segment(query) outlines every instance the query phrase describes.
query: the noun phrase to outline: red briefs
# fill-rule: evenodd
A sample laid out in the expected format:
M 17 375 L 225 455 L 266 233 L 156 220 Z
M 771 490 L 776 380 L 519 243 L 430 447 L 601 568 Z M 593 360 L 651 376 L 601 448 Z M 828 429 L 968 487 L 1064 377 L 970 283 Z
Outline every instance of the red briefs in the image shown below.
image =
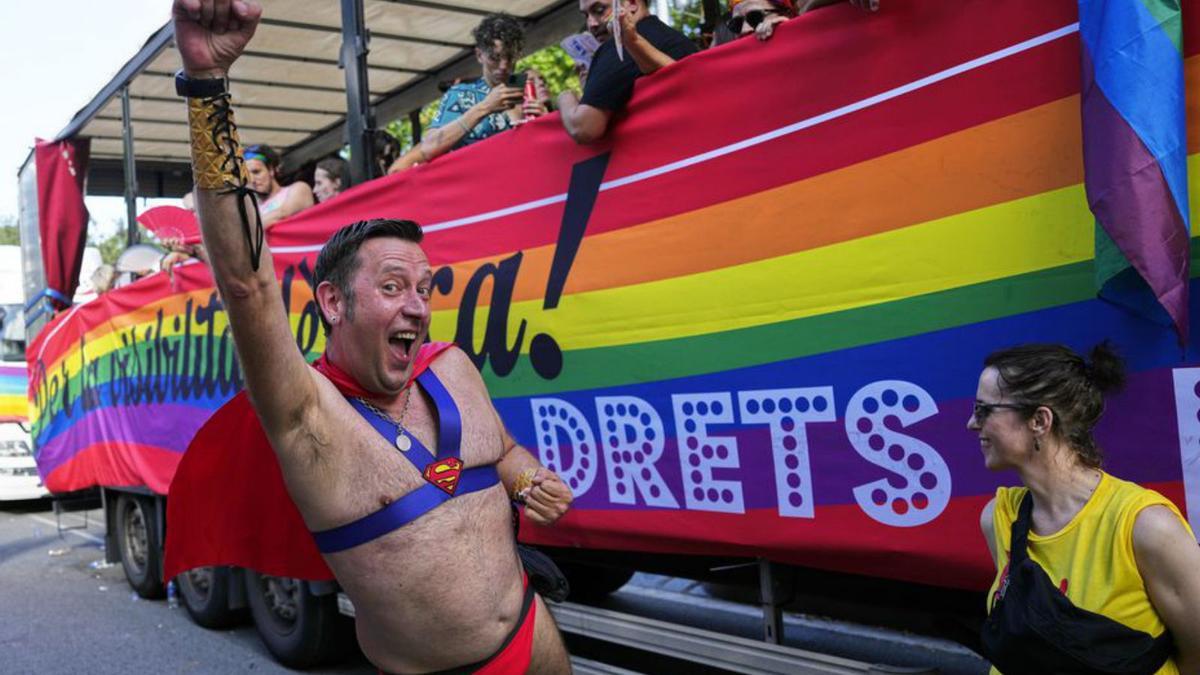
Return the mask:
M 523 574 L 524 595 L 520 617 L 516 626 L 508 635 L 497 651 L 490 658 L 471 664 L 437 672 L 429 675 L 521 675 L 527 672 L 531 662 L 536 616 L 535 592 L 529 582 L 527 574 Z

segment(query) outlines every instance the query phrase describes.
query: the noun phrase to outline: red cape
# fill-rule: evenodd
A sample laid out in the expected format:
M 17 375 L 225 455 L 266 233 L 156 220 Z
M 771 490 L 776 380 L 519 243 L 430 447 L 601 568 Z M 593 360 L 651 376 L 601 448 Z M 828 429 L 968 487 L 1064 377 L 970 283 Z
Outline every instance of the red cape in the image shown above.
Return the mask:
M 184 571 L 200 566 L 231 565 L 253 569 L 265 574 L 312 580 L 333 579 L 296 507 L 286 490 L 277 458 L 244 390 L 219 409 L 196 434 L 179 464 L 169 489 L 167 509 L 167 530 L 164 578 L 169 580 Z M 322 357 L 313 365 L 347 395 L 362 395 L 366 393 L 348 376 Z M 454 343 L 427 343 L 419 349 L 411 378 L 415 378 Z

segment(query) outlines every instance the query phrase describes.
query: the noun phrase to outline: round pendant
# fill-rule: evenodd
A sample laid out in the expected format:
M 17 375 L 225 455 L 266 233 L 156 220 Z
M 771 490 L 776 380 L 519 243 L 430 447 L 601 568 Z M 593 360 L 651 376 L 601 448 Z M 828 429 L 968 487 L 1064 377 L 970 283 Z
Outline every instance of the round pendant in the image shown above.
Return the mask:
M 412 446 L 412 441 L 405 432 L 401 431 L 397 435 L 395 442 L 396 447 L 402 452 L 406 452 L 410 450 Z

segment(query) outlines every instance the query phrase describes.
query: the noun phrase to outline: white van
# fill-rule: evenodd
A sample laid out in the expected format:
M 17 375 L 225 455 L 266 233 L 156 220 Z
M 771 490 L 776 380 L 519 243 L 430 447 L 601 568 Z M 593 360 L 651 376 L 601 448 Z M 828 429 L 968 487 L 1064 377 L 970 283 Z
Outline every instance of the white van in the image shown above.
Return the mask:
M 24 298 L 22 283 L 20 248 L 16 246 L 0 246 L 0 500 L 19 500 L 40 498 L 49 494 L 41 482 L 34 459 L 29 429 L 27 395 L 27 368 L 25 360 L 25 338 L 23 312 Z

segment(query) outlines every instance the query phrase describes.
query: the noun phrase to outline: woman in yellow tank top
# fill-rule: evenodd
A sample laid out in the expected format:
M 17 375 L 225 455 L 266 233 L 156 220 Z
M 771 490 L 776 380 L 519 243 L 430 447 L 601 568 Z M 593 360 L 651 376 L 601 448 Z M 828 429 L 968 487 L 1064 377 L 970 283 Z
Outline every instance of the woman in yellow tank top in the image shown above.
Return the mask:
M 1200 547 L 1176 507 L 1162 495 L 1105 473 L 1091 432 L 1103 411 L 1105 394 L 1123 383 L 1123 365 L 1107 343 L 1094 348 L 1089 363 L 1066 347 L 1051 345 L 1027 345 L 997 352 L 986 358 L 968 428 L 978 434 L 986 467 L 993 471 L 1016 470 L 1024 487 L 1000 488 L 982 512 L 981 526 L 998 571 L 987 600 L 990 615 L 1010 588 L 1011 535 L 1023 500 L 1028 494 L 1033 500 L 1025 549 L 1056 590 L 1077 608 L 1098 614 L 1123 626 L 1165 643 L 1164 630 L 1175 640 L 1170 658 L 1154 672 L 1200 674 Z M 1075 625 L 1057 627 L 1071 640 L 1087 638 Z M 1017 638 L 1004 647 L 1011 652 L 1024 647 Z M 1030 661 L 1029 649 L 1016 659 Z

